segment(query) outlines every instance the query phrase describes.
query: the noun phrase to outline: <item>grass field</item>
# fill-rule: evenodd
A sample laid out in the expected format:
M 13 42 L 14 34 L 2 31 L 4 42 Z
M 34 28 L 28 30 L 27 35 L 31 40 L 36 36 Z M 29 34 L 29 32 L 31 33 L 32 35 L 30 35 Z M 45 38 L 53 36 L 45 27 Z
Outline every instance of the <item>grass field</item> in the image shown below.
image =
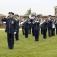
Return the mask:
M 33 35 L 29 35 L 29 38 L 27 39 L 23 36 L 21 30 L 19 35 L 21 36 L 19 38 L 21 39 L 18 41 L 15 40 L 14 49 L 12 50 L 8 49 L 7 44 L 6 33 L 5 32 L 0 30 L 0 57 L 57 57 L 57 36 L 49 38 L 48 36 L 46 40 L 43 39 L 41 35 L 40 36 L 39 42 L 35 42 L 34 39 L 35 38 L 31 36 Z

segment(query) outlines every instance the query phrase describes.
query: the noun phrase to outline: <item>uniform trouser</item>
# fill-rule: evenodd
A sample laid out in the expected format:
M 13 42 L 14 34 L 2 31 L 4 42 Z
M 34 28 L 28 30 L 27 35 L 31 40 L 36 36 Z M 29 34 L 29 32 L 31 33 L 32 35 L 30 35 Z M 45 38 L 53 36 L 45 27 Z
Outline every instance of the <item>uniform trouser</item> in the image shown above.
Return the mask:
M 55 34 L 55 28 L 52 28 L 52 36 L 56 35 Z
M 34 37 L 34 28 L 32 28 L 32 34 Z
M 22 31 L 23 35 L 25 34 L 24 29 L 24 27 L 22 27 Z
M 35 31 L 34 35 L 35 37 L 35 41 L 38 41 L 39 39 L 39 31 Z
M 43 38 L 46 39 L 47 38 L 47 34 L 46 36 L 47 32 L 46 34 L 47 30 L 45 30 L 47 29 L 43 30 Z
M 28 29 L 25 29 L 25 38 L 28 38 Z
M 31 34 L 31 26 L 29 29 L 29 34 Z
M 41 34 L 43 34 L 43 29 L 41 27 Z
M 52 29 L 48 29 L 48 36 L 51 37 L 52 35 Z
M 15 36 L 16 40 L 19 40 L 19 32 L 16 32 Z
M 10 33 L 7 33 L 7 37 L 8 45 L 9 49 L 13 49 L 14 47 L 14 34 Z

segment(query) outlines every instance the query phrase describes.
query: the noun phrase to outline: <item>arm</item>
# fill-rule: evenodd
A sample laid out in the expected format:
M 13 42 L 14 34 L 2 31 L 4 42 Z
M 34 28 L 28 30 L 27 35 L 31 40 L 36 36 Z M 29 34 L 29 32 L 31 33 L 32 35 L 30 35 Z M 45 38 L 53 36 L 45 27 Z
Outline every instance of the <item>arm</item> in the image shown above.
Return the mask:
M 5 18 L 1 20 L 3 22 L 1 23 L 6 23 L 6 20 L 8 19 Z

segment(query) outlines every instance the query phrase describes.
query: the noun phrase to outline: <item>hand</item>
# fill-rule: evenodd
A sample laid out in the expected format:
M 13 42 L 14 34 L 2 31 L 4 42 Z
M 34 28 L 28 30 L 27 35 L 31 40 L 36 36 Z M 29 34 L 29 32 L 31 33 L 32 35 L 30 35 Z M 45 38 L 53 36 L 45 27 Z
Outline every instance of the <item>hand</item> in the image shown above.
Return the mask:
M 16 34 L 16 32 L 13 33 Z

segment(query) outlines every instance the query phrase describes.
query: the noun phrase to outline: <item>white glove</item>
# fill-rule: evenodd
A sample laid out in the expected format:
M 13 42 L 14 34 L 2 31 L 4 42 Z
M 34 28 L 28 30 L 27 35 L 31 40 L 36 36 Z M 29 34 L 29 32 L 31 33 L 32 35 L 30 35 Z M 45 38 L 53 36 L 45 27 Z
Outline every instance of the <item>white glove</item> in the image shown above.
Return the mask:
M 16 32 L 13 33 L 16 34 Z

